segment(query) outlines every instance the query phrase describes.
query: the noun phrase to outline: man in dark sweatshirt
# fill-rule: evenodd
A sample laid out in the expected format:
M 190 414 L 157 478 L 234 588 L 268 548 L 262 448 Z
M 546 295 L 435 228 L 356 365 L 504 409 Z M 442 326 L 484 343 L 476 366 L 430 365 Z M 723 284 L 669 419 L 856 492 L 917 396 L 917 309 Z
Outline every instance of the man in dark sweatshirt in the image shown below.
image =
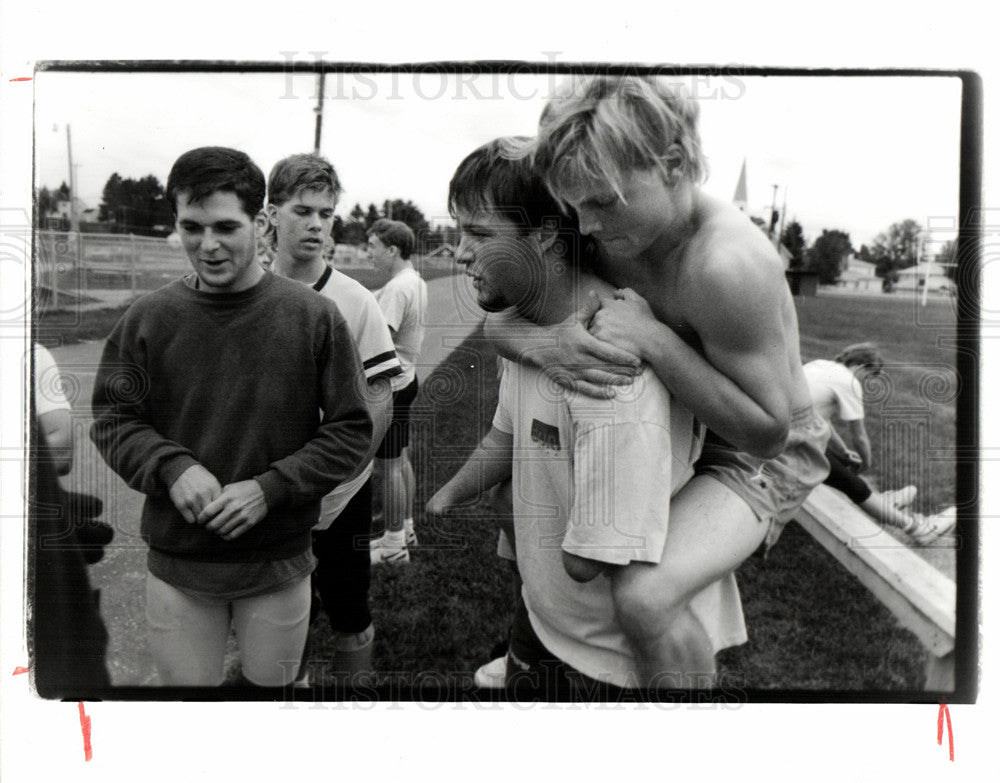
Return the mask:
M 372 423 L 364 397 L 364 375 L 348 326 L 334 304 L 304 285 L 269 274 L 255 260 L 254 218 L 264 205 L 264 173 L 242 152 L 217 146 L 185 152 L 175 163 L 166 182 L 178 232 L 195 273 L 138 300 L 115 326 L 106 344 L 94 389 L 92 438 L 105 460 L 130 486 L 146 495 L 140 532 L 149 546 L 146 611 L 153 655 L 164 685 L 220 685 L 224 678 L 224 652 L 231 624 L 235 627 L 245 681 L 260 686 L 282 686 L 294 680 L 308 628 L 311 571 L 310 529 L 316 524 L 322 497 L 355 472 L 371 447 Z

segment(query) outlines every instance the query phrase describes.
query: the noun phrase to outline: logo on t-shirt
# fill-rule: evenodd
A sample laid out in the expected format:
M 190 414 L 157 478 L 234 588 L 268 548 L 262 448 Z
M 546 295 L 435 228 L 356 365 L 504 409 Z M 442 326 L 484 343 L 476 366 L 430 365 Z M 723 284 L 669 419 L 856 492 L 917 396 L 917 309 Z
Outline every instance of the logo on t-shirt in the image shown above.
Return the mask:
M 531 438 L 533 442 L 546 449 L 553 451 L 560 451 L 559 433 L 557 427 L 533 419 L 531 429 Z

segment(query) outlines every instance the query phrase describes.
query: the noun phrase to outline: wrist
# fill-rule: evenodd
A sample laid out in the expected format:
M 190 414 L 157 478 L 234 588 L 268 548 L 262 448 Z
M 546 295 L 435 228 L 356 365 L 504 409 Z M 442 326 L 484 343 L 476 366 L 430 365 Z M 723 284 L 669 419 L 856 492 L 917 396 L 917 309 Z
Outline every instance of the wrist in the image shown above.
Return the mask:
M 636 345 L 640 353 L 639 357 L 643 362 L 650 363 L 657 357 L 669 356 L 673 346 L 672 341 L 678 339 L 673 331 L 667 325 L 655 320 L 650 323 L 648 328 L 639 330 L 635 336 Z

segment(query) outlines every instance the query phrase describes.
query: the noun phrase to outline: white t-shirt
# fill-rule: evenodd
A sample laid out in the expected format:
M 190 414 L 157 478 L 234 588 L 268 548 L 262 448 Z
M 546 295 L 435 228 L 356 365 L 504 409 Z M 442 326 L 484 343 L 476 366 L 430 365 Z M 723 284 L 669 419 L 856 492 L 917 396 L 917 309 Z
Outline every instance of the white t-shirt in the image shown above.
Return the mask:
M 393 337 L 395 347 L 403 372 L 392 379 L 392 390 L 397 391 L 409 385 L 416 376 L 416 366 L 423 343 L 427 296 L 426 283 L 411 266 L 400 271 L 389 280 L 384 287 L 374 292 L 375 296 L 389 326 L 395 333 Z
M 850 368 L 838 362 L 820 359 L 807 363 L 803 368 L 808 382 L 814 406 L 818 414 L 829 420 L 836 417 L 843 421 L 855 421 L 864 419 L 863 391 L 859 381 Z
M 51 353 L 42 345 L 34 343 L 34 397 L 36 416 L 41 416 L 52 411 L 63 409 L 71 411 L 71 405 L 65 395 L 59 369 Z
M 334 302 L 344 317 L 357 347 L 364 369 L 365 377 L 368 382 L 380 377 L 390 377 L 390 382 L 400 375 L 402 371 L 385 318 L 373 294 L 357 281 L 329 266 L 313 288 Z M 371 476 L 372 466 L 370 461 L 359 475 L 338 485 L 334 490 L 323 498 L 319 520 L 314 529 L 327 529 L 351 499 Z
M 703 431 L 690 412 L 676 403 L 650 370 L 611 400 L 596 400 L 558 388 L 536 369 L 508 362 L 501 382 L 499 402 L 493 423 L 498 430 L 513 434 L 514 517 L 518 568 L 524 585 L 522 592 L 534 630 L 549 651 L 587 676 L 620 686 L 633 685 L 637 664 L 630 646 L 616 620 L 609 577 L 602 575 L 587 583 L 577 583 L 564 572 L 561 550 L 617 564 L 637 560 L 659 562 L 665 542 L 671 495 L 688 481 L 700 451 Z M 692 611 L 706 629 L 715 651 L 747 641 L 742 609 L 734 576 L 730 574 L 697 594 L 691 603 Z

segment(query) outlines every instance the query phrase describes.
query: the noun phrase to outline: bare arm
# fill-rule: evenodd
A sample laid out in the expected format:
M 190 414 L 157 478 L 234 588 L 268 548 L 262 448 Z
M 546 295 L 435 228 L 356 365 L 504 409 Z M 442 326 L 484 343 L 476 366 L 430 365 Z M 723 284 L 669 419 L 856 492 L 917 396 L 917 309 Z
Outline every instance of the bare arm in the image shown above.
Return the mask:
M 60 408 L 43 413 L 38 416 L 39 431 L 44 435 L 56 474 L 62 476 L 68 474 L 72 468 L 73 448 L 72 415 L 69 409 Z
M 705 358 L 655 317 L 646 301 L 629 289 L 618 292 L 614 300 L 603 299 L 601 310 L 594 316 L 591 333 L 628 350 L 637 351 L 671 392 L 709 428 L 741 450 L 766 458 L 776 456 L 784 446 L 790 421 L 792 382 L 780 313 L 782 292 L 766 277 L 746 269 L 745 262 L 727 270 L 705 269 L 695 289 L 701 293 L 685 305 L 705 352 Z
M 458 506 L 471 503 L 477 499 L 481 493 L 493 486 L 511 477 L 512 471 L 513 436 L 494 427 L 491 428 L 474 452 L 453 477 L 428 501 L 426 509 L 429 513 L 437 515 L 446 514 Z
M 858 419 L 847 422 L 849 433 L 852 439 L 853 444 L 861 460 L 861 469 L 866 470 L 871 467 L 872 462 L 871 445 L 865 428 L 863 419 Z
M 366 400 L 372 420 L 373 427 L 372 442 L 368 455 L 359 468 L 359 472 L 370 462 L 382 441 L 392 420 L 392 397 L 391 384 L 389 378 L 383 377 L 374 378 L 368 382 Z
M 581 307 L 562 323 L 553 327 L 543 327 L 528 321 L 517 314 L 514 309 L 487 315 L 484 331 L 502 357 L 540 369 L 565 387 L 595 398 L 606 399 L 614 395 L 612 386 L 630 384 L 641 370 L 638 358 L 624 350 L 595 338 L 586 331 L 593 315 L 600 306 L 600 300 L 592 293 Z

